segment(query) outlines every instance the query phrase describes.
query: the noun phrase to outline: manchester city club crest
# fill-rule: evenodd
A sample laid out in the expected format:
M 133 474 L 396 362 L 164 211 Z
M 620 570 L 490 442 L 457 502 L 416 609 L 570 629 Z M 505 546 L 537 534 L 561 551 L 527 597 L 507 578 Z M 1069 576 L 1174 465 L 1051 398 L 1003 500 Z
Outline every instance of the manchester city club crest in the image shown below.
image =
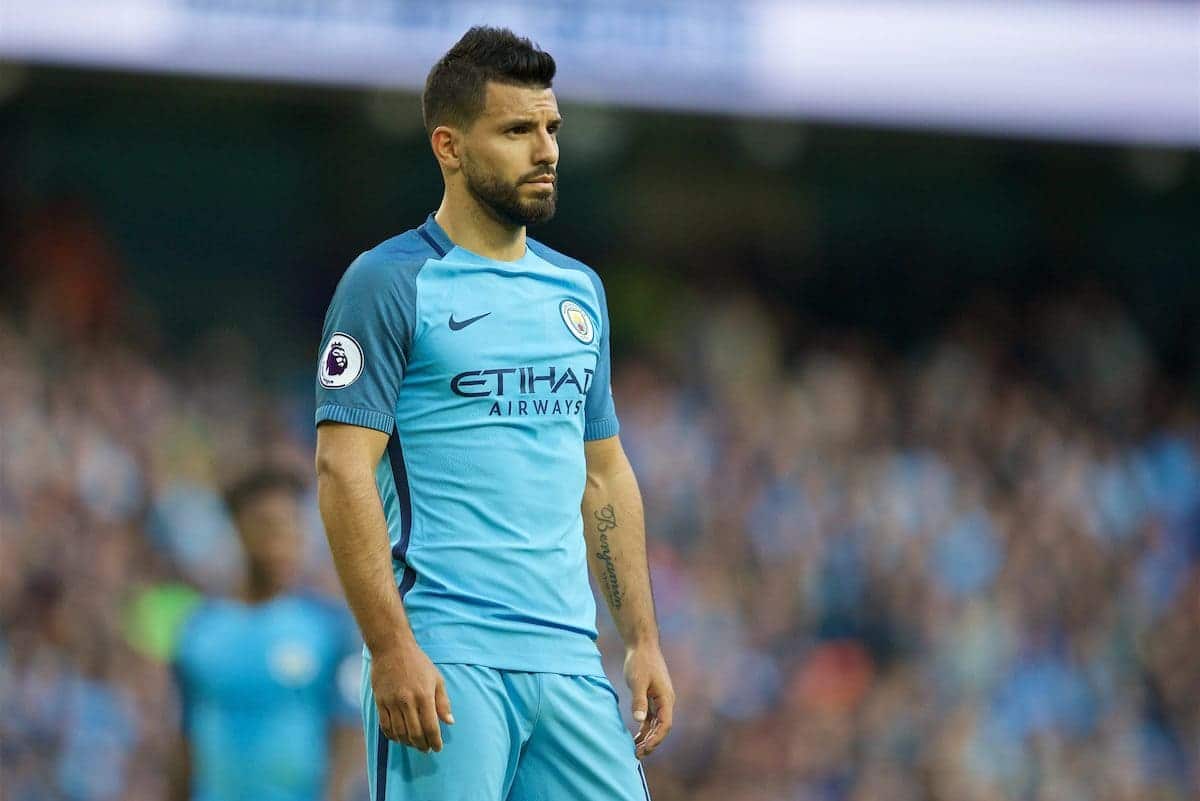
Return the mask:
M 560 313 L 567 328 L 575 338 L 584 344 L 591 344 L 595 336 L 595 330 L 592 320 L 579 304 L 572 300 L 563 300 L 560 306 Z

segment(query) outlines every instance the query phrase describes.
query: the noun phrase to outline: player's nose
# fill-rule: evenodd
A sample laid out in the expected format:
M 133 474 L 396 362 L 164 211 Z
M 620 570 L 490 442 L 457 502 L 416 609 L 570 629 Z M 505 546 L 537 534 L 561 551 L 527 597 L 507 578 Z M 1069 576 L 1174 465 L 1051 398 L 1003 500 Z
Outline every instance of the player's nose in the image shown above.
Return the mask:
M 533 158 L 535 164 L 540 165 L 546 164 L 555 165 L 558 160 L 559 151 L 556 137 L 545 128 L 540 128 L 536 137 Z

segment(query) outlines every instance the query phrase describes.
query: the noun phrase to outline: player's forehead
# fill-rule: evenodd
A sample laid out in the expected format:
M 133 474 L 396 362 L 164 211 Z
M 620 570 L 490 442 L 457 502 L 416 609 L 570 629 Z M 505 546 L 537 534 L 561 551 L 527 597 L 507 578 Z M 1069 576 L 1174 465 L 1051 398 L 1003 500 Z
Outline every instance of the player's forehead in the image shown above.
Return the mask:
M 481 117 L 490 120 L 525 118 L 557 118 L 559 114 L 557 102 L 552 88 L 520 85 L 489 81 L 486 86 L 485 100 Z

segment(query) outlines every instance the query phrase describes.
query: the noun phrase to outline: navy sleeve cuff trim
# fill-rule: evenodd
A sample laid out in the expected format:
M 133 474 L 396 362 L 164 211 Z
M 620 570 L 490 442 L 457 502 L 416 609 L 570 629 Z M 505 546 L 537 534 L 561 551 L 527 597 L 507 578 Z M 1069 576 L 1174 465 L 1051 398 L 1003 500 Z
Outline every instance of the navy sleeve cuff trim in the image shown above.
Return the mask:
M 333 404 L 325 404 L 317 409 L 315 419 L 317 425 L 326 421 L 336 422 L 374 429 L 390 435 L 396 426 L 392 415 L 374 410 Z
M 610 417 L 590 421 L 585 425 L 584 434 L 584 440 L 586 441 L 609 438 L 618 434 L 620 426 L 618 420 L 614 417 Z

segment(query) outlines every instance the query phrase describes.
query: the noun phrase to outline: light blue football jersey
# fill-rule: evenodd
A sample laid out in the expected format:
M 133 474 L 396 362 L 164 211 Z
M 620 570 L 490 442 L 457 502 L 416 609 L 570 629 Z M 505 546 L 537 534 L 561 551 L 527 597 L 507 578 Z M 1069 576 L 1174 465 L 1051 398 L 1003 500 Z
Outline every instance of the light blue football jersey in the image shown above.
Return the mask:
M 232 600 L 210 600 L 199 605 L 183 624 L 172 661 L 182 705 L 183 726 L 192 751 L 192 801 L 317 801 L 325 797 L 331 727 L 356 723 L 358 670 L 361 641 L 349 615 L 331 602 L 305 595 L 284 595 L 256 605 Z
M 474 664 L 509 670 L 604 675 L 596 645 L 595 604 L 589 586 L 580 507 L 586 476 L 584 441 L 615 436 L 619 426 L 611 397 L 608 319 L 603 285 L 593 270 L 530 239 L 524 256 L 515 262 L 494 261 L 457 247 L 430 214 L 425 223 L 362 254 L 342 276 L 326 316 L 318 368 L 316 422 L 333 421 L 374 428 L 391 436 L 375 476 L 388 523 L 396 580 L 417 642 L 434 662 Z

